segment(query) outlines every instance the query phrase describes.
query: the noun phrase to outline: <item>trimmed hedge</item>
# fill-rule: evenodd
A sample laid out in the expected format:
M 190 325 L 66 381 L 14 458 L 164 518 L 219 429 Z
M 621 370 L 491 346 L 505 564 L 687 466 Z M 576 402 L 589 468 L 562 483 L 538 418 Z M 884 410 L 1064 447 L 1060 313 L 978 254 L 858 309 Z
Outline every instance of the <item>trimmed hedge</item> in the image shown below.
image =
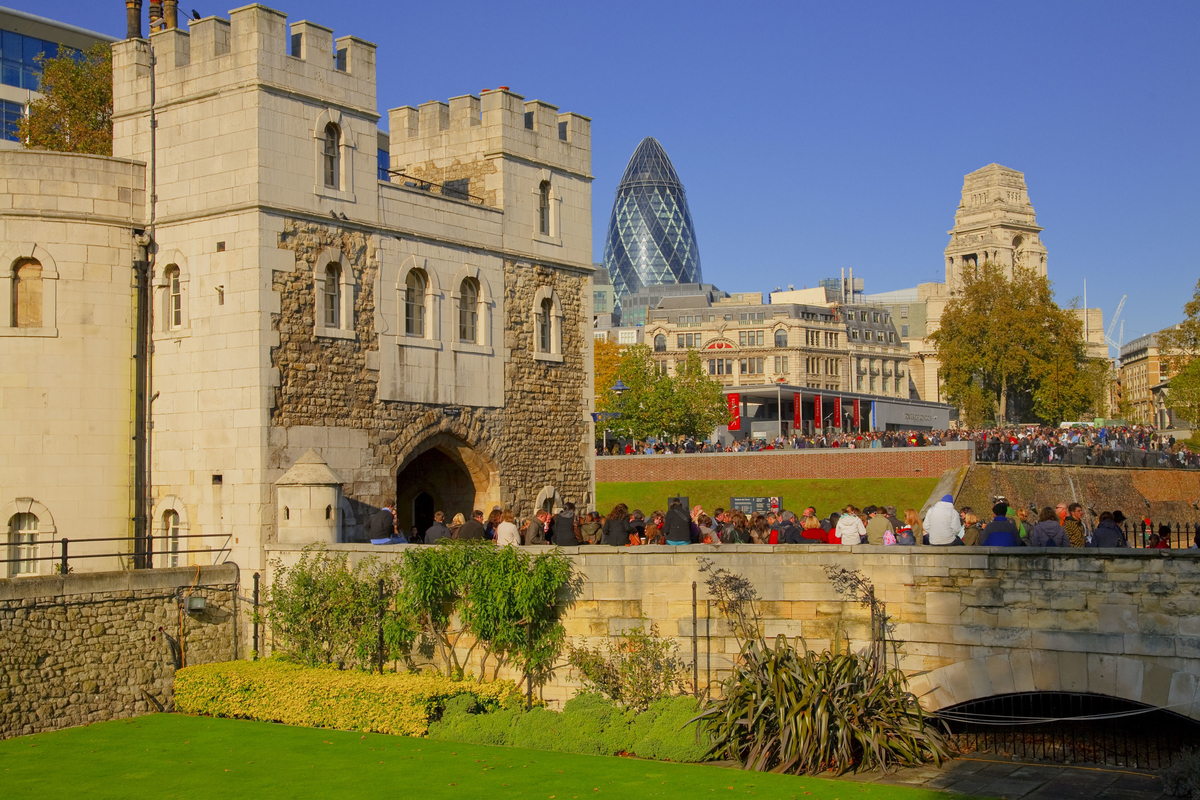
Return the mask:
M 625 753 L 645 758 L 683 762 L 694 762 L 707 760 L 711 741 L 705 733 L 697 739 L 697 726 L 688 722 L 700 712 L 695 698 L 680 696 L 655 701 L 645 712 L 625 711 L 597 694 L 582 693 L 566 703 L 561 713 L 538 707 L 526 712 L 510 707 L 493 711 L 467 699 L 455 699 L 446 704 L 441 719 L 429 725 L 429 738 L 473 744 L 503 745 L 561 752 L 609 756 Z
M 236 661 L 187 667 L 175 673 L 175 706 L 181 712 L 209 716 L 271 721 L 300 726 L 366 731 L 411 736 L 425 736 L 430 720 L 438 718 L 449 703 L 459 710 L 494 711 L 519 708 L 522 699 L 511 681 L 479 683 L 457 681 L 435 674 L 388 673 L 384 675 L 306 667 L 274 659 L 258 661 Z

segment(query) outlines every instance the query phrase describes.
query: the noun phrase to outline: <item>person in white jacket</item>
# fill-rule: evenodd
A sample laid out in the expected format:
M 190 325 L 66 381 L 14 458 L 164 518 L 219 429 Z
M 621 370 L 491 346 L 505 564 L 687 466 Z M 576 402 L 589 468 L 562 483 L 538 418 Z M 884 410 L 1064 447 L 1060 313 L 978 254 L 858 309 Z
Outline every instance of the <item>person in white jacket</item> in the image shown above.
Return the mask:
M 847 506 L 844 513 L 839 519 L 835 530 L 842 544 L 850 546 L 859 544 L 866 540 L 866 530 L 858 515 L 858 509 L 853 506 Z
M 934 504 L 926 514 L 924 525 L 927 540 L 926 544 L 944 546 L 962 544 L 963 523 L 958 512 L 954 507 L 952 495 L 944 495 L 942 500 Z
M 502 514 L 501 520 L 496 530 L 495 544 L 498 546 L 521 546 L 520 534 L 515 523 L 515 518 L 511 509 L 505 509 Z

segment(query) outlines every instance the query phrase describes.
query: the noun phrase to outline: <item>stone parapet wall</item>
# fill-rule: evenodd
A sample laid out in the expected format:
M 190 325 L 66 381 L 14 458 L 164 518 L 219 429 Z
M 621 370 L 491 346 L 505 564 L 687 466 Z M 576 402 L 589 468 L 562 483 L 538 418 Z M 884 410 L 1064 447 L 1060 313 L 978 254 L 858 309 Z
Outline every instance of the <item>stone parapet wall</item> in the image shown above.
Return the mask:
M 751 580 L 760 595 L 759 607 L 766 635 L 802 636 L 810 649 L 823 650 L 839 635 L 857 650 L 868 645 L 870 627 L 866 608 L 837 596 L 826 576 L 825 567 L 856 569 L 872 581 L 895 623 L 900 667 L 913 676 L 912 688 L 932 710 L 995 694 L 1030 691 L 1091 691 L 1161 706 L 1200 720 L 1200 551 L 1162 551 L 903 547 L 771 546 L 618 547 L 567 548 L 584 580 L 582 592 L 565 614 L 566 631 L 574 643 L 600 646 L 646 618 L 679 644 L 681 655 L 692 661 L 692 583 L 696 582 L 696 648 L 700 688 L 717 685 L 728 673 L 739 646 L 706 590 L 700 561 L 706 558 Z M 547 701 L 562 702 L 579 688 L 565 667 L 542 691 Z M 371 554 L 394 559 L 404 547 L 343 546 L 355 561 Z M 292 564 L 301 549 L 279 547 L 268 554 Z
M 186 665 L 231 660 L 239 654 L 235 623 L 238 568 L 230 564 L 221 566 L 104 573 L 0 580 L 0 739 L 169 709 L 173 704 L 173 676 L 181 661 Z M 183 596 L 204 597 L 207 607 L 202 613 L 180 613 L 179 601 Z
M 939 477 L 944 471 L 970 465 L 973 451 L 968 443 L 955 442 L 941 447 L 853 450 L 834 448 L 815 450 L 784 450 L 747 453 L 684 454 L 655 456 L 609 456 L 596 458 L 596 483 L 619 482 L 649 482 L 704 479 L 709 480 L 745 480 L 907 477 Z

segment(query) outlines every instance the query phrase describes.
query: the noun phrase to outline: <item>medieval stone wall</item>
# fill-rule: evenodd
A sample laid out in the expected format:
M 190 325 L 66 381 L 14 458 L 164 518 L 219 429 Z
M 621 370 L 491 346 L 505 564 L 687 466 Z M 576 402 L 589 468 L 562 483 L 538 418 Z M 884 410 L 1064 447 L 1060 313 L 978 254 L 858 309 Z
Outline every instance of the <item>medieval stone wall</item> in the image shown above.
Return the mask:
M 790 545 L 564 547 L 583 580 L 581 593 L 563 608 L 565 630 L 573 644 L 603 647 L 632 627 L 654 622 L 662 636 L 674 639 L 684 660 L 695 660 L 700 687 L 718 691 L 738 652 L 738 643 L 707 590 L 703 559 L 748 578 L 758 592 L 758 608 L 765 636 L 803 637 L 807 647 L 820 651 L 840 638 L 857 651 L 870 643 L 870 616 L 861 604 L 838 594 L 827 576 L 827 567 L 856 570 L 872 582 L 895 627 L 899 666 L 910 675 L 912 689 L 931 710 L 998 694 L 1040 691 L 1092 692 L 1170 708 L 1183 716 L 1200 717 L 1200 551 L 1017 548 Z M 547 700 L 560 704 L 580 688 L 570 669 L 559 669 L 542 693 Z M 370 555 L 394 558 L 406 547 L 342 546 L 354 561 Z M 300 547 L 278 547 L 269 554 L 294 564 Z
M 237 567 L 227 566 L 184 568 L 0 580 L 0 739 L 170 709 L 173 704 L 173 675 L 178 666 L 229 660 L 239 656 L 235 624 Z M 204 597 L 207 609 L 199 613 L 180 613 L 180 597 Z
M 445 406 L 436 404 L 380 400 L 377 394 L 379 346 L 375 328 L 377 256 L 369 236 L 354 230 L 306 221 L 287 221 L 278 247 L 296 252 L 297 269 L 273 273 L 273 288 L 279 295 L 279 312 L 271 316 L 280 341 L 271 351 L 271 363 L 280 376 L 270 423 L 279 428 L 306 426 L 357 429 L 367 434 L 360 467 L 340 476 L 357 518 L 362 519 L 395 497 L 395 474 L 431 445 L 447 450 L 480 487 L 477 505 L 495 501 L 527 514 L 543 488 L 552 487 L 561 499 L 583 504 L 592 500 L 585 417 L 588 368 L 583 326 L 585 274 L 505 259 L 502 305 L 504 340 L 493 358 L 504 358 L 504 407 Z M 321 338 L 314 332 L 315 297 L 313 267 L 318 254 L 328 249 L 341 250 L 343 268 L 353 270 L 357 289 L 354 305 L 356 338 Z M 561 360 L 537 360 L 533 352 L 535 294 L 543 286 L 555 290 L 563 313 Z M 287 469 L 287 453 L 274 453 L 272 467 Z M 470 508 L 443 509 L 450 515 Z

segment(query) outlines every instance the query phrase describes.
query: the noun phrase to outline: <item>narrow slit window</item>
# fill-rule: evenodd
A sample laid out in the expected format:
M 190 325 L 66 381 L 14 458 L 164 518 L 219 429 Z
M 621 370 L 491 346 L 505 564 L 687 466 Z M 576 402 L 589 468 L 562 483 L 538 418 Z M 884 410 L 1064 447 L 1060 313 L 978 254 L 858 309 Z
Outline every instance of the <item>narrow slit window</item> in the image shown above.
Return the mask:
M 323 295 L 324 328 L 337 328 L 341 326 L 340 312 L 341 290 L 340 282 L 341 274 L 340 268 L 336 264 L 331 264 L 326 268 Z
M 540 184 L 539 193 L 539 232 L 544 235 L 550 235 L 550 181 L 544 181 Z
M 478 286 L 472 278 L 466 278 L 460 286 L 459 307 L 459 339 L 463 342 L 475 343 L 477 339 L 478 317 Z
M 406 334 L 419 337 L 425 337 L 425 308 L 426 282 L 422 273 L 416 270 L 411 270 L 406 278 L 405 299 L 405 326 Z
M 331 123 L 326 126 L 323 144 L 322 155 L 324 170 L 324 183 L 327 188 L 339 189 L 341 184 L 340 177 L 340 131 L 337 125 Z

